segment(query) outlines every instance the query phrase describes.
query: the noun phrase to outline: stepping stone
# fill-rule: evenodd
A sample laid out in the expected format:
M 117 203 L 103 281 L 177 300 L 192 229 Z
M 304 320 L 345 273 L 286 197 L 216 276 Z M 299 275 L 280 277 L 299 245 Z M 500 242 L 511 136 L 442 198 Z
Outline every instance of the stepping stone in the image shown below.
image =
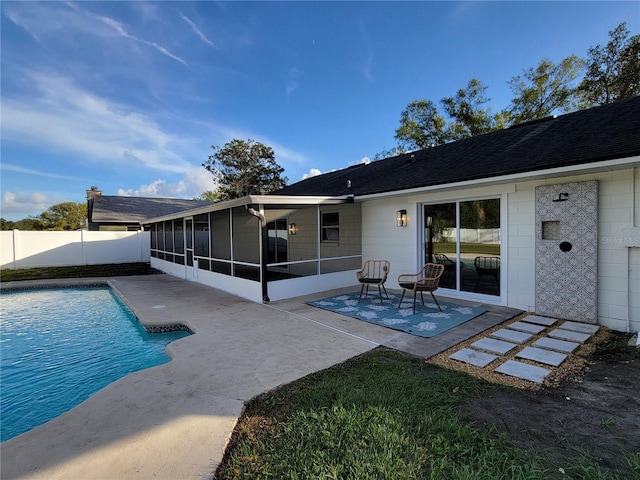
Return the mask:
M 528 316 L 523 318 L 522 321 L 524 322 L 537 324 L 539 325 L 550 326 L 554 325 L 557 321 L 556 319 L 548 317 L 544 317 L 535 315 L 530 315 Z
M 549 337 L 568 341 L 582 343 L 586 342 L 591 336 L 589 334 L 560 329 L 555 329 L 548 333 Z
M 498 357 L 494 355 L 477 351 L 469 348 L 464 348 L 450 355 L 449 358 L 471 364 L 478 367 L 484 367 L 490 363 Z
M 591 324 L 587 324 L 576 322 L 566 321 L 559 326 L 560 329 L 566 330 L 593 335 L 599 330 L 599 326 Z
M 512 343 L 499 340 L 491 338 L 482 338 L 470 345 L 475 348 L 480 349 L 499 354 L 504 354 L 508 352 L 518 345 Z
M 508 360 L 508 361 L 499 366 L 495 371 L 504 374 L 538 383 L 542 383 L 545 377 L 551 373 L 551 370 L 544 368 L 535 366 L 512 360 Z
M 515 357 L 531 360 L 551 366 L 558 366 L 567 358 L 567 354 L 557 352 L 540 348 L 532 347 L 526 347 L 521 351 Z
M 556 351 L 566 353 L 571 353 L 577 349 L 581 345 L 578 343 L 561 340 L 544 337 L 539 339 L 532 343 L 532 346 Z
M 535 334 L 539 333 L 547 328 L 546 326 L 537 325 L 524 322 L 515 322 L 507 326 L 511 329 L 525 332 Z
M 527 341 L 533 337 L 533 335 L 527 333 L 506 329 L 500 329 L 490 334 L 490 336 L 496 338 L 519 344 L 523 343 Z

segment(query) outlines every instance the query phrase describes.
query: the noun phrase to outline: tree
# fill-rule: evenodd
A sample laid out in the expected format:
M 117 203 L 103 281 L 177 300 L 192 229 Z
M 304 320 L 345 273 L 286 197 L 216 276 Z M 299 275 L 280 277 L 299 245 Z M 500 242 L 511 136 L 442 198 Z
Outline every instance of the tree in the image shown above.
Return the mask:
M 218 190 L 212 191 L 214 190 L 208 190 L 203 192 L 198 196 L 193 199 L 196 200 L 204 200 L 209 201 L 214 203 L 220 201 L 220 191 Z
M 46 230 L 80 230 L 86 226 L 87 218 L 87 204 L 83 202 L 64 202 L 54 205 L 40 215 L 40 220 L 44 225 Z
M 202 166 L 214 175 L 219 182 L 219 200 L 233 199 L 253 194 L 263 194 L 283 188 L 287 182 L 287 178 L 281 176 L 284 170 L 275 161 L 275 156 L 272 148 L 250 139 L 246 141 L 235 139 L 221 147 L 211 146 L 214 152 Z
M 46 229 L 45 225 L 40 218 L 34 217 L 27 217 L 27 218 L 19 220 L 15 222 L 13 228 L 24 231 L 41 231 Z
M 588 49 L 587 70 L 584 78 L 579 87 L 579 91 L 583 96 L 586 106 L 601 105 L 640 95 L 640 35 L 636 35 L 630 38 L 625 22 L 621 22 L 614 30 L 609 32 L 610 39 L 605 48 L 599 45 Z
M 491 101 L 485 94 L 487 88 L 478 80 L 474 78 L 468 82 L 466 89 L 459 89 L 455 97 L 445 97 L 441 101 L 447 114 L 453 119 L 447 129 L 447 137 L 451 140 L 457 140 L 474 136 L 505 128 L 507 122 L 501 114 L 493 115 L 489 107 L 483 106 Z
M 396 156 L 397 156 L 402 154 L 406 152 L 399 146 L 389 148 L 384 148 L 379 152 L 374 155 L 373 160 L 374 161 Z
M 395 137 L 399 144 L 399 148 L 404 151 L 409 151 L 428 147 L 434 145 L 439 145 L 445 143 L 447 139 L 445 128 L 445 120 L 439 113 L 434 103 L 428 100 L 413 100 L 401 114 L 400 127 L 396 130 Z
M 574 54 L 562 60 L 558 65 L 547 59 L 543 59 L 536 68 L 531 68 L 525 71 L 523 76 L 515 76 L 508 82 L 513 92 L 516 96 L 512 101 L 509 112 L 513 123 L 520 123 L 547 117 L 558 111 L 562 113 L 570 111 L 575 107 L 577 87 L 572 87 L 572 83 L 584 68 L 585 61 Z
M 3 218 L 0 218 L 0 230 L 5 231 L 9 230 L 13 230 L 15 227 L 15 222 L 13 221 L 7 220 Z

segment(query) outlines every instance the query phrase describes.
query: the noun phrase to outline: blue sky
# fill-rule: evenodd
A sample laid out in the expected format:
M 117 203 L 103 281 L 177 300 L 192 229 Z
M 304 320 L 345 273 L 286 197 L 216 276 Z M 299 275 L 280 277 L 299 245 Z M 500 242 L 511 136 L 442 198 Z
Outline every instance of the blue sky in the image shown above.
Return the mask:
M 494 111 L 507 107 L 512 96 L 507 81 L 547 57 L 556 62 L 573 53 L 584 57 L 589 47 L 608 42 L 608 32 L 624 20 L 633 35 L 640 32 L 640 2 L 67 2 L 1 2 L 1 217 L 14 220 L 37 214 L 62 201 L 85 201 L 85 190 L 96 185 L 104 194 L 192 198 L 214 187 L 210 174 L 200 167 L 215 145 L 221 146 L 235 138 L 256 140 L 272 147 L 291 184 L 309 175 L 352 165 L 394 146 L 401 111 L 414 99 L 438 100 L 452 95 L 474 77 L 486 84 Z

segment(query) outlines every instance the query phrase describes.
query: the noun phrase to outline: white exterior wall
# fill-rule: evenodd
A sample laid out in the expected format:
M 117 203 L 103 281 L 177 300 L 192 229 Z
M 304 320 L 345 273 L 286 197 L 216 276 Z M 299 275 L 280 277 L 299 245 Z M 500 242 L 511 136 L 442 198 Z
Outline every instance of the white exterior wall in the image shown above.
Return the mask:
M 151 266 L 168 274 L 182 279 L 197 282 L 258 303 L 262 303 L 261 283 L 237 277 L 230 276 L 186 266 L 151 257 Z M 193 278 L 188 275 L 189 271 L 193 272 Z
M 141 231 L 131 232 L 105 231 L 24 231 L 15 230 L 0 232 L 0 268 L 13 269 L 61 266 L 91 265 L 115 263 L 142 262 L 148 262 L 150 257 L 149 247 L 150 241 L 148 232 Z
M 363 260 L 376 258 L 389 259 L 391 265 L 388 288 L 397 288 L 397 275 L 417 271 L 423 261 L 418 257 L 420 232 L 422 225 L 420 204 L 433 203 L 499 195 L 501 199 L 503 238 L 502 244 L 503 274 L 501 278 L 501 298 L 483 296 L 482 301 L 493 302 L 528 311 L 535 311 L 535 187 L 539 185 L 595 180 L 599 180 L 598 323 L 618 331 L 640 331 L 640 216 L 640 168 L 614 171 L 484 187 L 366 200 L 362 204 L 363 226 Z M 408 227 L 395 227 L 395 211 L 406 208 L 408 216 Z M 473 293 L 459 292 L 460 297 L 479 299 Z

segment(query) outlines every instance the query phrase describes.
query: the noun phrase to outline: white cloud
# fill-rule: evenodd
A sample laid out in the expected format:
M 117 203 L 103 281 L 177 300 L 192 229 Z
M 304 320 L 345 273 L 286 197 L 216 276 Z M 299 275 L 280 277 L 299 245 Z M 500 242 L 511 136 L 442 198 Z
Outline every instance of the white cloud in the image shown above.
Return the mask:
M 292 67 L 288 73 L 286 89 L 286 94 L 289 95 L 299 88 L 300 80 L 303 75 L 301 71 L 296 67 Z
M 211 46 L 215 46 L 215 44 L 208 38 L 206 36 L 195 24 L 192 20 L 183 14 L 181 14 L 181 18 L 188 24 L 200 39 Z
M 6 192 L 2 195 L 1 206 L 2 217 L 9 220 L 18 220 L 30 216 L 35 216 L 45 211 L 52 205 L 66 201 L 63 199 L 56 199 L 49 197 L 43 193 L 37 192 L 23 193 Z
M 32 169 L 22 167 L 9 164 L 3 163 L 0 165 L 0 169 L 13 172 L 46 177 L 51 178 L 66 180 L 83 180 L 82 178 L 48 172 Z
M 302 180 L 316 176 L 321 175 L 323 172 L 320 170 L 315 168 L 311 168 L 308 173 L 303 174 Z
M 137 189 L 127 189 L 119 188 L 116 195 L 125 196 L 156 197 L 173 198 L 193 198 L 198 196 L 204 192 L 210 190 L 216 190 L 218 186 L 214 180 L 212 174 L 202 167 L 190 169 L 182 179 L 174 183 L 169 183 L 163 179 L 158 179 L 146 185 L 142 185 Z
M 69 2 L 49 2 L 39 3 L 35 9 L 30 2 L 16 2 L 4 10 L 5 15 L 14 23 L 27 31 L 39 44 L 46 44 L 46 37 L 54 38 L 67 37 L 74 34 L 82 34 L 94 37 L 113 37 L 114 33 L 118 37 L 153 48 L 160 53 L 176 61 L 186 65 L 186 61 L 158 43 L 140 38 L 130 33 L 123 24 L 109 17 L 98 15 L 81 8 L 77 3 Z
M 56 74 L 41 72 L 25 72 L 25 81 L 32 82 L 36 90 L 32 96 L 24 99 L 2 97 L 2 121 L 3 142 L 12 141 L 29 145 L 36 143 L 53 150 L 72 153 L 89 161 L 99 159 L 148 167 L 163 171 L 182 173 L 194 166 L 182 157 L 184 145 L 192 143 L 193 139 L 180 138 L 166 132 L 159 125 L 146 115 L 133 111 L 131 107 L 107 100 L 82 89 L 67 78 Z
M 362 164 L 367 165 L 371 163 L 371 161 L 369 157 L 365 156 L 359 160 L 355 162 L 349 162 L 349 166 L 357 165 Z
M 243 130 L 219 126 L 216 130 L 221 133 L 224 138 L 224 142 L 230 141 L 233 139 L 252 139 L 272 148 L 274 150 L 276 162 L 280 165 L 286 168 L 286 162 L 292 162 L 296 164 L 303 164 L 306 160 L 305 155 L 276 142 L 266 137 Z

